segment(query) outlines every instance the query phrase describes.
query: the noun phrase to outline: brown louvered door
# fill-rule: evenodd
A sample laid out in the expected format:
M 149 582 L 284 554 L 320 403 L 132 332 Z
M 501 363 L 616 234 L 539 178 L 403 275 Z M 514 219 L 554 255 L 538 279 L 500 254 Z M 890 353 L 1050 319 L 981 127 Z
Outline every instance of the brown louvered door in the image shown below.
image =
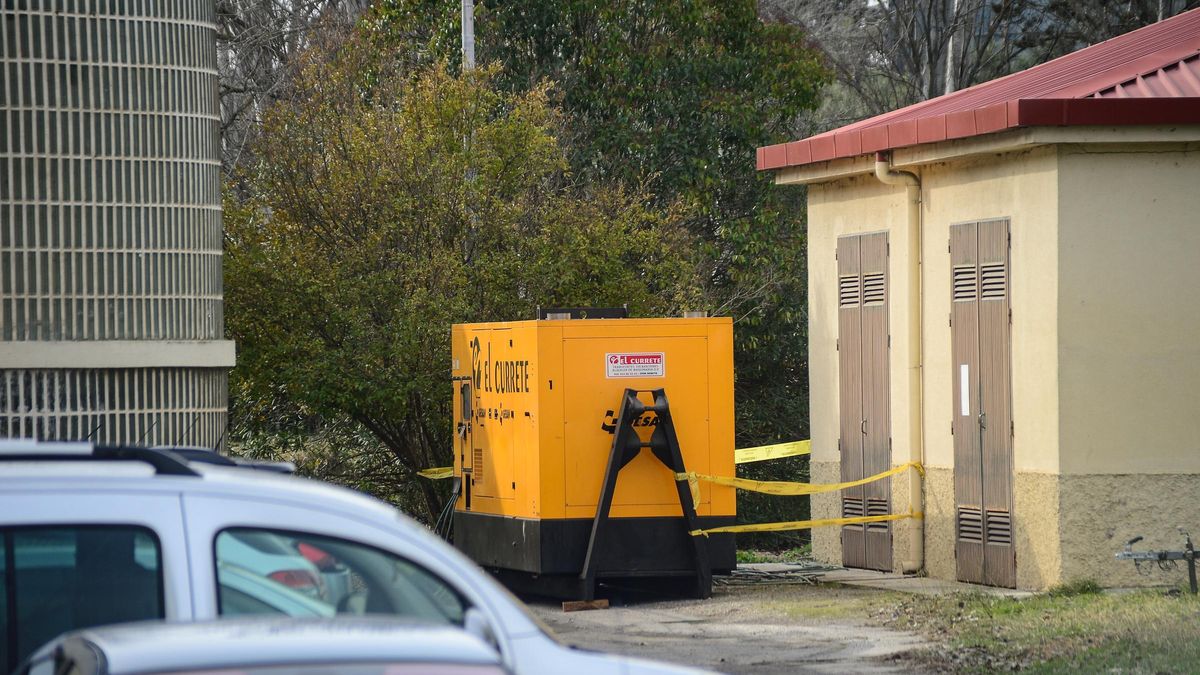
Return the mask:
M 886 233 L 838 238 L 840 430 L 841 481 L 857 480 L 890 469 L 890 428 L 888 390 L 887 243 Z M 844 526 L 842 531 L 843 563 L 846 567 L 892 570 L 892 541 L 890 523 Z M 890 478 L 842 491 L 842 516 L 883 515 L 890 513 Z
M 862 277 L 860 263 L 860 236 L 838 238 L 837 251 L 838 275 L 839 329 L 838 337 L 840 422 L 839 446 L 840 452 L 840 477 L 842 482 L 859 479 L 863 476 L 863 424 L 862 331 Z M 842 528 L 843 566 L 862 568 L 867 566 L 865 530 L 861 525 L 849 525 Z M 865 514 L 864 491 L 862 486 L 841 491 L 842 517 L 857 517 Z
M 1009 272 L 1009 233 L 1006 219 L 956 225 L 951 228 L 952 308 L 951 320 L 953 361 L 953 431 L 955 455 L 956 547 L 958 578 L 963 581 L 1010 587 L 1015 587 L 1015 554 L 1012 541 L 1012 443 Z

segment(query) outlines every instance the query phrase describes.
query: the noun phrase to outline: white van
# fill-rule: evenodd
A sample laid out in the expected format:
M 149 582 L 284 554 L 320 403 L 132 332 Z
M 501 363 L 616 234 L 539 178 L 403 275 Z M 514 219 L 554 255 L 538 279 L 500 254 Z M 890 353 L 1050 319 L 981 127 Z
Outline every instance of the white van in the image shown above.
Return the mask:
M 496 647 L 506 668 L 517 673 L 616 673 L 637 674 L 697 672 L 673 666 L 578 650 L 560 644 L 533 619 L 523 604 L 467 558 L 389 505 L 350 490 L 274 472 L 213 464 L 193 452 L 187 458 L 166 449 L 0 440 L 0 666 L 7 673 L 42 644 L 67 631 L 98 625 L 158 618 L 191 621 L 241 614 L 281 614 L 310 617 L 381 614 L 461 626 Z M 276 565 L 266 574 L 261 560 L 250 560 L 254 547 L 222 544 L 231 537 L 242 543 L 264 536 L 290 544 L 300 553 L 294 575 Z M 314 588 L 313 568 L 348 570 L 346 587 L 331 595 L 326 589 Z M 211 461 L 230 463 L 213 453 Z

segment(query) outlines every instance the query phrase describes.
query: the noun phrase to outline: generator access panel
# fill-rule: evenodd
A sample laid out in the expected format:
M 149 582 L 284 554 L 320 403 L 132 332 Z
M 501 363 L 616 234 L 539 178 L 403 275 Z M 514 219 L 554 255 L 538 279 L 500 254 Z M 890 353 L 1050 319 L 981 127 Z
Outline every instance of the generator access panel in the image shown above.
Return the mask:
M 567 319 L 455 325 L 452 330 L 455 425 L 455 474 L 463 479 L 454 517 L 455 545 L 484 567 L 542 577 L 578 575 L 582 568 L 613 444 L 616 417 L 627 389 L 644 391 L 638 399 L 653 404 L 651 389 L 665 392 L 683 460 L 688 471 L 734 476 L 734 431 L 732 325 L 730 318 L 663 318 L 659 319 Z M 674 475 L 647 447 L 618 471 L 604 548 L 597 556 L 597 577 L 638 577 L 683 574 L 694 568 L 694 544 L 685 524 Z M 694 512 L 702 528 L 734 524 L 735 489 L 701 482 Z M 717 534 L 703 539 L 714 573 L 736 566 L 733 535 Z M 648 441 L 659 419 L 649 411 L 633 421 L 639 436 Z

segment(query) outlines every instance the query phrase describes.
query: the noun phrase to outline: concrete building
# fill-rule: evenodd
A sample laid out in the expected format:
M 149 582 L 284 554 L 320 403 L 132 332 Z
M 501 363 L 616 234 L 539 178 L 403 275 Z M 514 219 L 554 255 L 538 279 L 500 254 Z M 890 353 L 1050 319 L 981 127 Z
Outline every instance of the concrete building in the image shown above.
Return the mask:
M 223 339 L 220 155 L 214 4 L 212 0 L 30 0 L 3 3 L 0 24 L 0 436 L 218 446 L 227 423 L 227 372 L 234 362 L 234 344 Z
M 925 517 L 813 531 L 814 553 L 823 560 L 855 567 L 926 572 L 933 577 L 1037 590 L 1084 577 L 1112 585 L 1181 582 L 1181 572 L 1143 575 L 1112 557 L 1130 538 L 1143 534 L 1150 548 L 1181 549 L 1180 525 L 1200 536 L 1200 253 L 1200 10 L 1195 10 L 1025 71 L 796 142 L 758 149 L 758 165 L 783 185 L 808 184 L 808 236 L 812 466 L 813 482 L 849 481 L 918 459 L 927 468 L 924 481 L 916 474 L 812 499 L 813 518 L 922 511 Z

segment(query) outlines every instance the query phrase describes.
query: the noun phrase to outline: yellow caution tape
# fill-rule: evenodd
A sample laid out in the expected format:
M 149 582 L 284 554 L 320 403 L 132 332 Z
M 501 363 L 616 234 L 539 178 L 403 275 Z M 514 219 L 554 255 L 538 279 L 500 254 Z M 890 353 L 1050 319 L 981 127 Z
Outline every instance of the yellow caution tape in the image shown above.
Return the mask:
M 442 467 L 430 468 L 418 471 L 418 475 L 428 479 L 432 479 L 434 480 L 451 478 L 454 474 L 454 470 L 452 466 L 450 467 Z
M 809 529 L 817 527 L 893 521 L 910 518 L 923 518 L 923 512 L 843 518 L 819 519 L 812 520 L 738 525 L 693 530 L 688 533 L 693 536 L 707 536 L 718 533 L 773 532 Z
M 825 484 L 773 481 L 761 481 L 731 477 L 713 476 L 694 472 L 676 473 L 676 480 L 700 480 L 743 490 L 783 496 L 794 496 L 836 491 L 862 485 L 876 481 L 913 469 L 924 475 L 923 467 L 917 462 L 910 462 L 884 472 L 858 480 L 841 483 Z
M 801 455 L 811 454 L 811 440 L 802 440 L 793 442 L 740 449 L 735 450 L 735 464 L 739 464 L 769 460 Z
M 694 475 L 676 473 L 676 481 L 688 480 L 688 482 L 694 508 L 699 506 L 700 502 L 700 496 L 699 483 L 697 479 Z

